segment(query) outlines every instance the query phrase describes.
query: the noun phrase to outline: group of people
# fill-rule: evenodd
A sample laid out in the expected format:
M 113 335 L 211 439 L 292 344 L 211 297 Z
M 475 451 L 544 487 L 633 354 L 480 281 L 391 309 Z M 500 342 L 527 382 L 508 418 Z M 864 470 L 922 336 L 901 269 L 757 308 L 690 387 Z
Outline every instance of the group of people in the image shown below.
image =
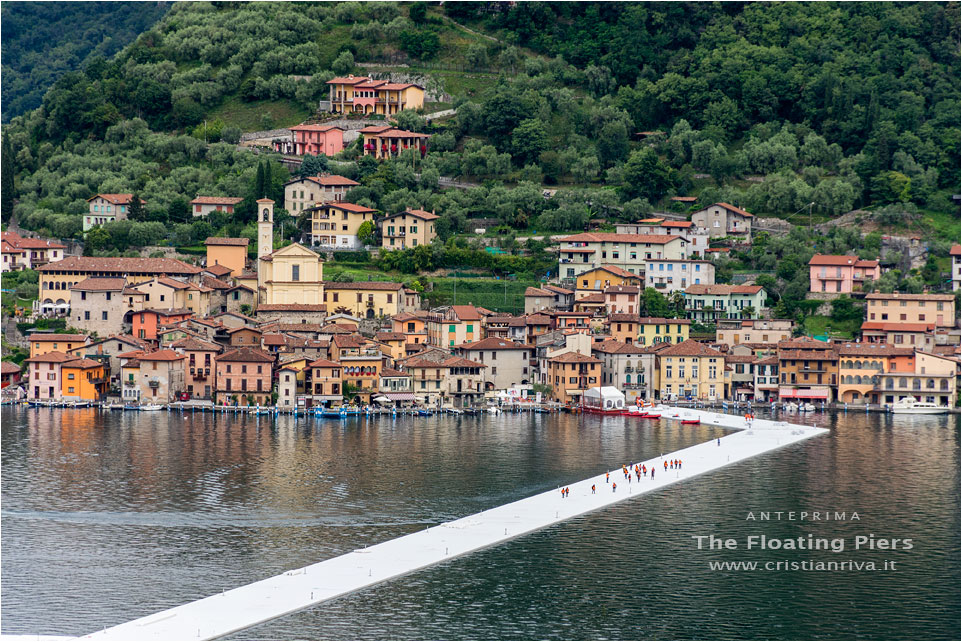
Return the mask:
M 637 481 L 643 477 L 647 477 L 649 473 L 652 480 L 655 478 L 655 467 L 653 464 L 650 468 L 645 464 L 632 464 L 631 470 L 628 465 L 623 465 L 622 470 L 624 476 L 630 484 L 633 471 Z M 670 469 L 681 469 L 682 465 L 682 459 L 672 459 L 663 461 L 663 466 L 666 471 Z M 605 473 L 605 484 L 611 484 L 612 492 L 617 492 L 617 483 L 611 481 L 609 472 Z M 570 488 L 566 487 L 561 489 L 562 498 L 566 498 L 570 493 Z M 591 494 L 596 494 L 597 489 L 596 484 L 592 484 L 591 489 Z

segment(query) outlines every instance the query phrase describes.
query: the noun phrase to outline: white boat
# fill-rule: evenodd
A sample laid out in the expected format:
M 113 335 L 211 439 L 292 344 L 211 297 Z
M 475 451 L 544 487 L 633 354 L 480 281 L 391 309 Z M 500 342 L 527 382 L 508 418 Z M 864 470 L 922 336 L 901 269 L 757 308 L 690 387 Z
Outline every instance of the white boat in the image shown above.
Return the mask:
M 786 408 L 785 408 L 787 412 L 797 412 L 799 408 L 799 406 L 793 402 L 789 402 L 786 406 Z
M 489 413 L 498 414 L 502 412 L 500 408 L 496 406 L 491 406 L 485 409 Z
M 891 412 L 895 414 L 945 414 L 949 412 L 948 406 L 940 406 L 934 403 L 919 401 L 913 397 L 907 397 L 901 399 L 892 406 Z
M 806 412 L 812 412 L 816 410 L 816 406 L 810 403 L 806 403 L 799 406 L 799 411 Z
M 142 411 L 158 411 L 163 409 L 163 406 L 156 404 L 146 404 L 148 405 L 143 405 L 138 408 Z

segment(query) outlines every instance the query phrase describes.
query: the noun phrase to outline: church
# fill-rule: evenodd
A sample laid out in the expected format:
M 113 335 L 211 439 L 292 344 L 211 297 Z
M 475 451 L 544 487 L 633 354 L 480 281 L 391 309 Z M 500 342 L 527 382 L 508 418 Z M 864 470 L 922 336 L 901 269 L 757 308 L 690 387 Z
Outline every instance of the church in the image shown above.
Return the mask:
M 266 305 L 287 304 L 301 304 L 318 305 L 324 303 L 323 260 L 320 255 L 297 243 L 273 251 L 273 212 L 274 200 L 261 198 L 257 202 L 258 216 L 257 266 L 259 302 Z

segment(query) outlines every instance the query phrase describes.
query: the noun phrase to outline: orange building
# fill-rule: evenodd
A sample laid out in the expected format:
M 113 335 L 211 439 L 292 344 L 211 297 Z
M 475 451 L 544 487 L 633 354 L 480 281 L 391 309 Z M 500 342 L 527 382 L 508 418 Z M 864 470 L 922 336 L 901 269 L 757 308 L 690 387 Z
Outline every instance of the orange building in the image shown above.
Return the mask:
M 208 237 L 205 242 L 207 254 L 207 268 L 218 264 L 230 269 L 230 276 L 237 276 L 245 270 L 248 252 L 249 238 Z
M 552 389 L 551 398 L 563 404 L 575 403 L 580 402 L 582 395 L 586 389 L 600 385 L 601 369 L 601 360 L 595 357 L 586 355 L 576 352 L 568 352 L 548 359 L 548 382 Z
M 61 367 L 61 382 L 62 386 L 61 395 L 65 401 L 85 401 L 100 402 L 108 392 L 109 375 L 106 367 L 103 362 L 87 358 L 80 359 L 63 363 Z
M 342 367 L 340 363 L 325 359 L 319 359 L 309 364 L 311 378 L 309 384 L 309 390 L 306 402 L 307 407 L 316 406 L 324 406 L 328 407 L 341 405 L 343 397 Z
M 160 326 L 168 326 L 189 318 L 194 314 L 190 309 L 172 309 L 166 310 L 146 309 L 138 312 L 132 312 L 128 313 L 131 320 L 133 336 L 150 341 L 157 341 Z

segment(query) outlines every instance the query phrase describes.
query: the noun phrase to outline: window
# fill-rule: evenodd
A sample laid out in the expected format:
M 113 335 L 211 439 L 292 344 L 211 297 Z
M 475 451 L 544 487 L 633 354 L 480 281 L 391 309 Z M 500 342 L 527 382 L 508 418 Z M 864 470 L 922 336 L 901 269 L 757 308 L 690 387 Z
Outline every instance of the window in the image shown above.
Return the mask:
M 102 311 L 102 319 L 103 321 L 107 321 L 108 319 L 108 312 L 106 311 Z

